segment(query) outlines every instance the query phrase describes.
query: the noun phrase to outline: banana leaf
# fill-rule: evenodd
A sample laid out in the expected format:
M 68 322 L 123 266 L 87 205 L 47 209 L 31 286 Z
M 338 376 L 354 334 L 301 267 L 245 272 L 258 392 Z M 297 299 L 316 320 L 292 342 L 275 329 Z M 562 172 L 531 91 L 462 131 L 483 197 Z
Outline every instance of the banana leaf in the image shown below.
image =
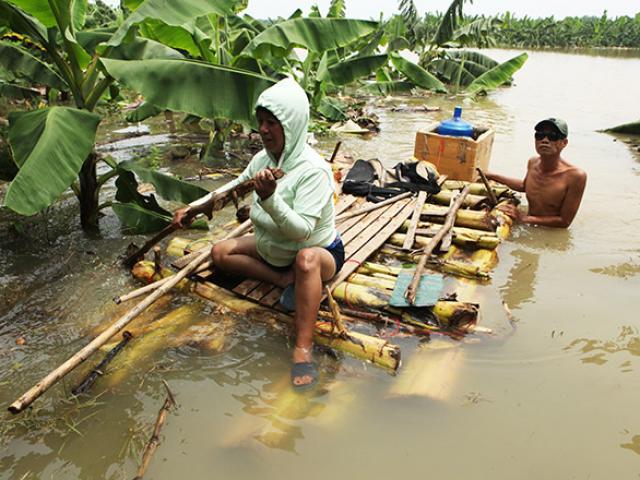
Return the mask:
M 87 0 L 11 0 L 11 3 L 18 7 L 23 11 L 35 18 L 47 28 L 56 27 L 60 21 L 61 31 L 70 28 L 72 32 L 81 29 L 84 24 L 87 7 Z M 55 8 L 58 14 L 57 20 L 52 8 Z
M 4 25 L 8 27 L 13 31 L 17 33 L 29 36 L 35 41 L 42 44 L 47 44 L 48 40 L 47 28 L 35 18 L 5 0 L 0 0 L 0 25 Z
M 463 18 L 463 6 L 466 0 L 453 0 L 446 12 L 444 14 L 437 29 L 437 30 L 430 43 L 436 46 L 441 46 L 452 40 L 455 31 L 458 27 Z
M 139 26 L 140 33 L 145 37 L 152 39 L 169 47 L 185 51 L 195 58 L 202 58 L 202 51 L 194 37 L 203 38 L 205 37 L 204 33 L 200 31 L 192 23 L 190 27 L 176 26 L 169 25 L 157 20 L 148 20 Z M 207 51 L 211 43 L 211 39 L 207 39 L 203 47 Z
M 345 0 L 332 0 L 326 17 L 333 18 L 344 18 L 346 10 Z
M 65 107 L 53 107 L 29 112 L 9 113 L 9 142 L 13 151 L 14 159 L 21 169 L 9 186 L 5 199 L 5 206 L 23 215 L 32 215 L 52 204 L 71 184 L 75 180 L 82 165 L 94 146 L 97 126 L 101 119 L 99 115 L 82 110 Z
M 364 85 L 360 90 L 369 94 L 385 96 L 400 93 L 406 93 L 411 91 L 415 87 L 413 83 L 404 81 L 385 81 L 381 82 L 377 81 Z
M 503 84 L 511 81 L 512 75 L 524 65 L 528 57 L 527 53 L 523 53 L 493 68 L 473 81 L 467 88 L 466 92 L 473 95 L 482 92 L 487 92 L 496 88 Z
M 444 79 L 447 83 L 452 84 L 456 82 L 459 74 L 460 74 L 460 83 L 462 85 L 468 85 L 474 81 L 476 77 L 467 69 L 467 65 L 466 61 L 462 67 L 462 72 L 460 73 L 461 64 L 460 62 L 447 59 L 436 59 L 429 64 L 429 67 L 437 73 L 439 77 Z
M 326 70 L 326 74 L 321 79 L 318 75 L 318 81 L 329 81 L 335 85 L 346 85 L 360 78 L 367 76 L 387 63 L 389 57 L 385 54 L 381 54 L 356 58 L 344 61 L 330 67 Z
M 323 97 L 320 102 L 318 106 L 317 111 L 326 118 L 333 121 L 341 121 L 346 120 L 347 117 L 345 112 L 346 106 L 344 103 L 335 98 L 329 97 Z
M 144 181 L 153 184 L 158 194 L 164 199 L 179 202 L 186 204 L 194 201 L 209 193 L 206 189 L 189 183 L 167 175 L 155 170 L 143 167 L 131 161 L 120 162 L 117 168 L 134 173 Z
M 168 59 L 128 61 L 101 59 L 102 63 L 110 75 L 143 95 L 148 102 L 160 108 L 193 114 L 205 118 L 225 118 L 251 125 L 255 124 L 254 106 L 260 93 L 275 82 L 271 79 L 247 71 L 190 60 L 180 60 Z
M 126 115 L 127 122 L 139 122 L 143 121 L 148 118 L 155 116 L 162 112 L 163 110 L 148 102 L 144 102 L 138 107 L 133 110 Z
M 24 79 L 30 83 L 40 85 L 44 85 L 55 88 L 59 90 L 67 90 L 68 88 L 63 79 L 48 65 L 26 51 L 12 43 L 0 41 L 0 67 L 5 69 L 9 72 L 16 78 Z
M 10 98 L 11 99 L 20 100 L 33 99 L 41 96 L 40 92 L 31 88 L 0 80 L 0 97 Z
M 185 58 L 182 54 L 174 49 L 166 45 L 150 39 L 136 36 L 131 41 L 123 43 L 116 47 L 108 49 L 104 52 L 100 52 L 102 57 L 121 60 L 139 60 L 155 58 Z M 110 39 L 111 34 L 107 32 L 89 31 L 79 32 L 76 36 L 77 41 L 88 53 L 92 55 L 96 53 L 96 49 L 101 50 L 98 45 L 106 42 Z
M 604 130 L 605 132 L 610 133 L 615 133 L 636 135 L 640 135 L 640 121 L 623 124 Z
M 464 56 L 465 61 L 469 61 L 482 66 L 486 71 L 499 65 L 499 63 L 493 59 L 483 54 L 476 51 L 464 50 L 450 50 L 446 52 L 446 53 L 449 58 L 461 60 Z
M 436 92 L 445 93 L 447 92 L 445 85 L 433 75 L 418 65 L 395 54 L 391 56 L 391 60 L 395 68 L 407 77 L 412 82 L 417 86 L 429 90 L 435 90 Z
M 125 228 L 128 233 L 143 234 L 153 233 L 162 229 L 169 225 L 172 219 L 171 215 L 165 215 L 144 208 L 135 203 L 114 203 L 112 208 Z
M 355 40 L 371 33 L 377 28 L 378 23 L 373 21 L 345 19 L 310 18 L 297 18 L 270 26 L 254 38 L 245 49 L 242 54 L 259 58 L 271 55 L 278 57 L 284 57 L 295 47 L 301 47 L 313 52 L 319 53 L 347 46 Z
M 234 14 L 233 8 L 235 2 L 232 0 L 183 0 L 177 1 L 155 0 L 146 0 L 126 19 L 114 34 L 108 44 L 111 46 L 117 46 L 124 40 L 127 34 L 132 27 L 148 19 L 152 19 L 159 20 L 168 25 L 184 28 L 187 25 L 194 25 L 193 19 L 207 14 L 214 13 L 223 16 Z

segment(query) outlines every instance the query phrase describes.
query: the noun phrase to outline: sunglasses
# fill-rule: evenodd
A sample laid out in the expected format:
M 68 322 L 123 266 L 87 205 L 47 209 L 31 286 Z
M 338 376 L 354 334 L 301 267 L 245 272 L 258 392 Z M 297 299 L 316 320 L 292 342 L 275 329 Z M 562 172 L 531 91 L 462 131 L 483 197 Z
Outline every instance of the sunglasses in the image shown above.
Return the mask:
M 540 132 L 536 131 L 534 135 L 535 139 L 539 141 L 543 140 L 546 136 L 550 141 L 554 142 L 564 138 L 564 136 L 557 132 Z

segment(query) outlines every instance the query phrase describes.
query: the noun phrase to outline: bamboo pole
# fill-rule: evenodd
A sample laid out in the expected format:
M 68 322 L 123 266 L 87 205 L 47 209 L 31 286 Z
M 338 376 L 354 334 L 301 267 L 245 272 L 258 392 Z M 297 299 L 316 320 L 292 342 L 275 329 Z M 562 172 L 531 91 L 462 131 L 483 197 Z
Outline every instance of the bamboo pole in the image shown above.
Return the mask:
M 72 390 L 72 394 L 76 396 L 85 393 L 90 389 L 97 379 L 100 376 L 104 374 L 104 369 L 113 358 L 125 347 L 132 337 L 131 333 L 127 331 L 124 331 L 122 340 L 106 354 L 104 359 L 91 371 L 88 376 L 74 388 Z
M 167 396 L 158 414 L 152 435 L 146 446 L 143 454 L 141 463 L 136 475 L 133 480 L 141 480 L 146 472 L 152 457 L 156 450 L 160 442 L 159 435 L 171 407 L 178 408 L 173 394 L 164 380 L 162 381 L 167 391 Z
M 488 180 L 486 176 L 481 168 L 477 167 L 476 170 L 480 177 L 487 191 L 488 196 L 490 201 L 491 207 L 495 207 L 498 202 L 495 193 L 491 187 Z
M 119 332 L 149 306 L 197 268 L 209 255 L 208 249 L 194 260 L 186 267 L 152 293 L 145 299 L 87 345 L 62 364 L 51 372 L 8 407 L 10 413 L 17 414 L 23 410 L 54 384 L 86 359 L 97 350 L 113 336 Z
M 440 231 L 436 234 L 428 245 L 424 249 L 421 255 L 420 260 L 416 268 L 413 278 L 406 291 L 405 296 L 410 304 L 414 304 L 417 292 L 417 288 L 423 273 L 425 266 L 430 255 L 454 224 L 457 212 L 460 208 L 464 199 L 469 192 L 469 186 L 466 186 L 462 191 L 450 209 L 443 226 Z
M 336 222 L 340 221 L 360 215 L 367 213 L 403 199 L 411 196 L 414 194 L 411 192 L 406 192 L 385 200 L 381 202 L 366 206 L 351 212 L 346 212 L 341 214 L 336 217 Z

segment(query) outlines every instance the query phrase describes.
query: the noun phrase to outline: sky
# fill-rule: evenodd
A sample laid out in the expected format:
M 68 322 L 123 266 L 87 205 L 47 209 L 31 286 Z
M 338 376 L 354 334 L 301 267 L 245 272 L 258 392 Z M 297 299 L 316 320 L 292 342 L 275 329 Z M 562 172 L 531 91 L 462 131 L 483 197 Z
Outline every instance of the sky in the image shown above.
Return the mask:
M 465 4 L 464 11 L 468 14 L 476 14 L 495 15 L 508 10 L 520 17 L 527 15 L 531 17 L 544 17 L 553 16 L 558 19 L 568 16 L 576 16 L 591 15 L 600 16 L 606 8 L 609 18 L 624 15 L 633 16 L 640 11 L 640 2 L 636 0 L 610 0 L 604 1 L 580 0 L 476 0 L 471 4 Z M 249 8 L 245 12 L 257 18 L 274 18 L 279 16 L 288 17 L 296 8 L 300 8 L 307 14 L 311 5 L 317 4 L 325 15 L 331 0 L 294 1 L 290 0 L 249 0 Z M 351 18 L 378 19 L 381 10 L 387 17 L 396 12 L 399 0 L 346 0 L 347 10 L 347 16 Z M 413 0 L 420 14 L 430 11 L 445 11 L 450 4 L 450 0 Z M 112 6 L 119 4 L 119 0 L 105 0 Z

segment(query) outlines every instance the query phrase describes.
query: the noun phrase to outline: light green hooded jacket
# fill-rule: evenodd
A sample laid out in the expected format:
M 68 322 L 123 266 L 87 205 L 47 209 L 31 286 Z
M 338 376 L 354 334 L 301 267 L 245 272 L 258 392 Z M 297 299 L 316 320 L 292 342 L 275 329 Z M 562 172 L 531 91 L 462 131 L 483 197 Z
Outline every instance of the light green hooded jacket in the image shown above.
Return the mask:
M 285 138 L 285 145 L 281 158 L 277 159 L 265 149 L 257 153 L 240 176 L 230 184 L 224 186 L 224 190 L 252 178 L 261 170 L 268 167 L 276 167 L 284 170 L 284 176 L 278 180 L 276 191 L 268 198 L 263 200 L 254 192 L 250 216 L 253 224 L 258 252 L 264 260 L 275 266 L 287 266 L 293 263 L 298 251 L 304 248 L 318 246 L 323 247 L 328 246 L 336 239 L 335 216 L 333 200 L 334 186 L 332 170 L 327 162 L 305 142 L 309 120 L 309 104 L 305 91 L 292 79 L 286 78 L 267 89 L 259 96 L 256 106 L 269 110 L 281 123 Z

